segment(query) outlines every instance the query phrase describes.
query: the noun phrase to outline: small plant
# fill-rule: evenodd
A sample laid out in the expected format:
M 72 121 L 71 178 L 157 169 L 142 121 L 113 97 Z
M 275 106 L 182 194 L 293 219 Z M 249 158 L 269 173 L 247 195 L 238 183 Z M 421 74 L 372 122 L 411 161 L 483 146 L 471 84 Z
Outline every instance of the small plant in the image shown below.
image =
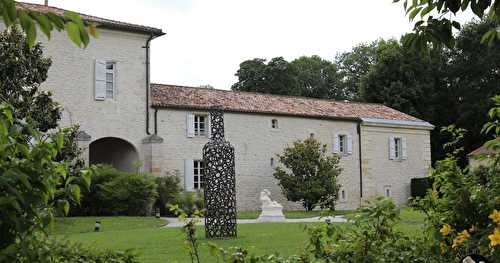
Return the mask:
M 185 224 L 182 228 L 182 231 L 185 233 L 186 237 L 184 244 L 186 249 L 190 255 L 191 261 L 193 263 L 195 262 L 200 263 L 199 248 L 199 244 L 198 240 L 196 236 L 196 224 L 200 222 L 200 217 L 202 216 L 199 210 L 195 210 L 191 216 L 193 217 L 188 219 L 188 214 L 183 210 L 177 205 L 169 205 L 169 210 L 173 213 L 178 217 L 179 221 L 185 222 Z

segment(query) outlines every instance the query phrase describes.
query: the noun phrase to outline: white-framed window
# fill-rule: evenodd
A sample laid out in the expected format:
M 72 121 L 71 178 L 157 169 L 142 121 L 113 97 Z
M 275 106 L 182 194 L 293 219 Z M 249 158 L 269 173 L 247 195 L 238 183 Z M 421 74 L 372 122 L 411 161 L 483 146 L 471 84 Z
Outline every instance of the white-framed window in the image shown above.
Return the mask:
M 113 61 L 97 60 L 95 62 L 95 89 L 94 93 L 95 97 L 95 100 L 100 100 L 115 99 L 117 90 L 116 85 L 116 62 Z
M 278 120 L 276 119 L 272 119 L 271 122 L 271 126 L 273 129 L 277 129 L 279 128 L 278 124 Z
M 204 171 L 203 162 L 200 160 L 194 160 L 193 163 L 193 189 L 195 190 L 199 190 L 203 189 L 204 185 Z
M 115 73 L 116 63 L 114 62 L 106 62 L 106 99 L 114 99 L 115 95 Z
M 333 147 L 333 153 L 345 155 L 349 155 L 352 154 L 352 136 L 348 134 L 334 134 Z
M 187 137 L 208 137 L 209 135 L 209 116 L 208 114 L 200 113 L 188 113 L 187 116 Z
M 407 147 L 406 138 L 404 137 L 390 137 L 389 140 L 389 145 L 390 149 L 389 150 L 389 159 L 394 160 L 406 160 L 407 158 Z
M 185 159 L 184 176 L 184 189 L 187 191 L 194 191 L 203 189 L 204 185 L 204 165 L 202 160 L 198 160 L 188 159 L 186 161 Z
M 270 166 L 273 167 L 274 167 L 274 158 L 270 158 Z

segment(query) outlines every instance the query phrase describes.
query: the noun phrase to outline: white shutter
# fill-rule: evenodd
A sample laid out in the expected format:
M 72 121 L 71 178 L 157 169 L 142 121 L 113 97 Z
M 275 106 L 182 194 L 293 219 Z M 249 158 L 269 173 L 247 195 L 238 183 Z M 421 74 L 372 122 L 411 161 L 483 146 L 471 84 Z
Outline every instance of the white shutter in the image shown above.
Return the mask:
M 95 100 L 104 100 L 106 96 L 106 62 L 102 60 L 96 60 L 95 63 L 95 89 L 94 93 L 95 97 Z
M 348 154 L 352 154 L 352 135 L 347 135 L 347 152 Z
M 194 137 L 194 114 L 192 113 L 187 113 L 186 121 L 186 125 L 187 129 L 186 128 L 187 133 L 187 137 L 191 137 L 190 138 Z
M 391 137 L 393 136 L 389 137 L 389 158 L 390 160 L 394 160 L 396 158 L 395 153 L 395 137 Z
M 340 152 L 339 143 L 339 136 L 338 134 L 334 134 L 333 141 L 333 153 L 339 154 L 338 153 Z
M 408 158 L 407 153 L 407 142 L 406 137 L 402 137 L 401 139 L 402 149 L 401 148 L 402 152 L 402 159 L 405 160 Z
M 184 169 L 184 190 L 187 191 L 193 191 L 194 189 L 194 173 L 193 175 L 194 167 L 194 161 L 192 160 L 185 160 Z

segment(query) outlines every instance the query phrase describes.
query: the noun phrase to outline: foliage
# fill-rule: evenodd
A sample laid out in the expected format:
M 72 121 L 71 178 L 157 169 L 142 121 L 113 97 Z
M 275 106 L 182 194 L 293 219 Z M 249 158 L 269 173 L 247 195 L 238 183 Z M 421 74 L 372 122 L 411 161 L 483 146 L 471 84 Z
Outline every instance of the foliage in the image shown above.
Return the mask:
M 165 225 L 167 221 L 161 218 L 151 217 L 143 217 L 119 216 L 115 217 L 111 216 L 88 216 L 78 217 L 70 216 L 68 217 L 56 217 L 52 224 L 49 227 L 48 232 L 51 237 L 54 237 L 58 235 L 63 236 L 66 238 L 80 234 L 91 233 L 95 234 L 94 226 L 96 221 L 100 221 L 101 227 L 98 233 L 105 233 L 109 235 L 114 232 L 120 232 L 148 230 L 158 230 L 158 227 Z
M 486 18 L 496 22 L 500 22 L 500 0 L 411 0 L 413 1 L 403 0 L 405 11 L 411 22 L 419 16 L 421 16 L 414 26 L 414 32 L 410 34 L 407 39 L 407 43 L 418 50 L 425 50 L 430 42 L 435 48 L 443 44 L 451 48 L 455 39 L 453 33 L 453 29 L 460 30 L 462 26 L 455 16 L 457 13 L 464 12 L 471 10 L 476 17 L 480 19 Z M 492 44 L 496 41 L 500 40 L 500 33 L 497 27 L 492 26 L 483 34 L 477 37 L 481 42 L 487 44 Z M 400 0 L 393 0 L 393 2 L 400 2 Z
M 334 224 L 329 223 L 309 228 L 308 229 L 310 237 L 307 253 L 311 262 L 319 261 L 324 262 L 354 262 L 358 263 L 369 262 L 442 262 L 429 248 L 425 246 L 425 238 L 417 238 L 400 233 L 394 230 L 394 227 L 399 220 L 399 213 L 391 199 L 379 198 L 373 203 L 366 207 L 361 208 L 353 214 L 353 226 L 347 229 L 341 228 Z
M 318 56 L 315 55 L 310 57 L 304 56 L 294 60 L 290 63 L 294 67 L 298 82 L 300 92 L 300 96 L 315 98 L 330 99 L 336 99 L 341 100 L 350 98 L 350 94 L 341 88 L 340 81 L 341 79 L 335 64 Z
M 362 78 L 368 73 L 371 67 L 375 62 L 378 47 L 383 40 L 379 41 L 374 41 L 367 44 L 364 43 L 354 46 L 350 51 L 341 53 L 337 55 L 334 62 L 337 66 L 342 80 L 340 83 L 348 100 L 361 100 L 360 93 L 360 87 Z
M 4 22 L 7 27 L 15 25 L 20 25 L 27 37 L 28 46 L 31 48 L 35 42 L 37 37 L 37 29 L 41 30 L 50 40 L 51 34 L 54 30 L 60 31 L 65 30 L 69 37 L 75 45 L 87 47 L 89 40 L 89 35 L 97 37 L 96 27 L 91 23 L 82 20 L 78 14 L 70 11 L 65 11 L 63 15 L 59 15 L 52 12 L 43 13 L 41 12 L 28 10 L 19 6 L 16 6 L 16 2 L 13 0 L 0 0 L 0 19 Z
M 3 211 L 0 215 L 0 250 L 12 245 L 18 239 L 22 239 L 30 234 L 43 229 L 52 219 L 55 210 L 65 214 L 69 213 L 69 200 L 79 202 L 80 187 L 71 183 L 71 177 L 67 172 L 67 163 L 54 161 L 57 155 L 63 147 L 63 134 L 59 133 L 50 140 L 41 134 L 28 124 L 15 119 L 12 107 L 3 103 L 0 106 L 0 158 L 0 211 Z M 62 188 L 56 189 L 61 181 L 68 181 Z M 90 182 L 85 174 L 86 181 L 87 187 Z M 55 198 L 59 195 L 59 199 Z
M 31 48 L 29 47 L 25 37 L 19 30 L 13 28 L 0 33 L 0 61 L 2 61 L 2 67 L 0 67 L 0 96 L 1 100 L 7 102 L 13 106 L 15 118 L 24 119 L 30 123 L 36 128 L 43 132 L 57 127 L 57 123 L 60 118 L 61 112 L 61 107 L 56 102 L 52 101 L 51 92 L 39 91 L 40 84 L 45 81 L 47 77 L 47 73 L 51 64 L 51 60 L 43 56 L 42 46 L 38 43 Z
M 168 172 L 166 176 L 158 177 L 156 179 L 158 197 L 155 202 L 154 206 L 160 210 L 160 214 L 164 216 L 169 214 L 167 210 L 167 204 L 171 204 L 174 203 L 176 198 L 182 189 L 180 185 L 179 186 L 180 180 L 178 174 L 177 176 L 178 171 L 172 173 Z
M 278 155 L 280 162 L 285 166 L 286 170 L 279 166 L 275 168 L 274 177 L 278 180 L 284 195 L 291 201 L 300 201 L 308 212 L 318 204 L 323 207 L 327 207 L 334 211 L 336 201 L 338 197 L 339 186 L 337 183 L 337 178 L 340 174 L 341 170 L 339 166 L 339 157 L 335 155 L 327 155 L 327 150 L 326 145 L 321 145 L 321 143 L 313 138 L 309 138 L 303 141 L 298 141 L 294 142 L 292 147 L 285 148 L 282 154 Z
M 200 263 L 199 248 L 199 242 L 196 236 L 196 227 L 195 229 L 196 224 L 200 222 L 200 217 L 202 216 L 200 211 L 196 209 L 192 214 L 186 214 L 186 212 L 177 205 L 169 205 L 169 210 L 177 216 L 179 220 L 185 222 L 185 224 L 182 229 L 186 236 L 184 244 L 186 249 L 190 255 L 191 261 L 193 263 L 195 262 Z M 188 216 L 192 216 L 194 218 L 187 219 Z
M 300 95 L 299 85 L 294 67 L 282 57 L 277 57 L 272 59 L 266 64 L 266 60 L 258 58 L 245 61 L 240 64 L 240 67 L 235 75 L 238 77 L 238 82 L 232 85 L 231 89 L 235 91 L 250 91 L 273 94 L 284 95 Z
M 500 209 L 500 179 L 499 175 L 500 165 L 500 152 L 496 150 L 495 154 L 483 157 L 488 165 L 481 170 L 467 168 L 463 169 L 458 165 L 456 156 L 457 150 L 455 150 L 444 159 L 436 163 L 431 175 L 434 179 L 433 190 L 423 198 L 418 200 L 418 207 L 427 214 L 428 230 L 434 233 L 434 245 L 439 244 L 443 256 L 457 260 L 470 253 L 478 253 L 491 259 L 500 259 L 500 252 L 496 240 L 500 240 L 500 213 L 496 212 Z M 496 127 L 487 130 L 493 132 L 495 138 L 500 135 L 497 131 L 498 119 L 497 114 L 490 114 L 491 121 L 483 127 Z M 486 144 L 499 150 L 500 143 L 497 139 L 493 139 Z M 489 112 L 494 113 L 500 110 L 500 99 L 496 96 L 494 100 L 497 106 Z M 462 132 L 454 132 L 453 134 L 460 136 Z M 454 144 L 459 142 L 455 139 Z
M 8 250 L 0 252 L 0 262 L 16 262 L 20 263 L 41 262 L 47 262 L 70 263 L 76 262 L 97 263 L 105 263 L 109 262 L 122 263 L 135 263 L 139 262 L 131 250 L 123 251 L 97 250 L 86 248 L 77 243 L 64 241 L 58 241 L 47 238 L 42 235 L 33 235 L 19 242 L 18 242 Z
M 107 165 L 99 165 L 88 168 L 92 171 L 92 184 L 88 191 L 84 192 L 80 208 L 79 206 L 72 209 L 72 215 L 119 215 L 140 216 L 151 215 L 152 207 L 158 195 L 155 177 L 147 173 L 130 173 L 119 171 L 112 167 Z
M 203 212 L 205 207 L 204 202 L 204 197 L 203 193 L 199 191 L 195 192 L 190 192 L 184 191 L 177 194 L 173 203 L 167 204 L 167 206 L 172 205 L 176 205 L 189 216 L 190 216 L 194 214 L 198 211 Z

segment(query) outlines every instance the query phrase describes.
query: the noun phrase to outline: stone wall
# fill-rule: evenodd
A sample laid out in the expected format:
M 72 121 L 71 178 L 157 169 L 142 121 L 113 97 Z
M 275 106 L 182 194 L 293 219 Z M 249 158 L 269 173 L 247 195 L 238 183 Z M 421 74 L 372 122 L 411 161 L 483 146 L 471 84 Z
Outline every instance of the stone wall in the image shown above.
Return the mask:
M 315 138 L 326 144 L 330 153 L 332 153 L 333 134 L 350 134 L 353 139 L 353 153 L 341 157 L 341 164 L 343 171 L 339 181 L 346 194 L 346 200 L 339 203 L 338 209 L 352 209 L 360 205 L 359 164 L 357 122 L 257 114 L 225 113 L 225 126 L 226 138 L 235 146 L 236 160 L 237 199 L 239 209 L 247 210 L 259 208 L 258 195 L 263 188 L 270 189 L 274 198 L 283 203 L 287 209 L 300 208 L 300 204 L 286 202 L 276 181 L 272 176 L 273 170 L 270 159 L 274 157 L 274 165 L 278 165 L 278 159 L 275 155 L 281 152 L 286 146 L 299 139 L 306 139 L 313 132 Z M 394 199 L 399 204 L 404 204 L 409 194 L 410 178 L 425 176 L 430 163 L 429 132 L 424 130 L 371 127 L 362 127 L 363 156 L 365 196 L 370 197 L 384 194 L 383 186 L 391 186 Z M 208 137 L 187 138 L 186 133 L 186 116 L 188 112 L 198 113 L 194 111 L 168 109 L 159 111 L 158 116 L 159 136 L 165 140 L 158 149 L 162 160 L 158 160 L 157 175 L 162 175 L 171 170 L 179 170 L 183 181 L 185 159 L 202 159 L 201 150 L 204 144 L 208 141 Z M 388 137 L 403 135 L 408 138 L 408 159 L 403 161 L 391 161 L 388 156 Z M 271 128 L 271 119 L 278 119 L 279 129 Z

